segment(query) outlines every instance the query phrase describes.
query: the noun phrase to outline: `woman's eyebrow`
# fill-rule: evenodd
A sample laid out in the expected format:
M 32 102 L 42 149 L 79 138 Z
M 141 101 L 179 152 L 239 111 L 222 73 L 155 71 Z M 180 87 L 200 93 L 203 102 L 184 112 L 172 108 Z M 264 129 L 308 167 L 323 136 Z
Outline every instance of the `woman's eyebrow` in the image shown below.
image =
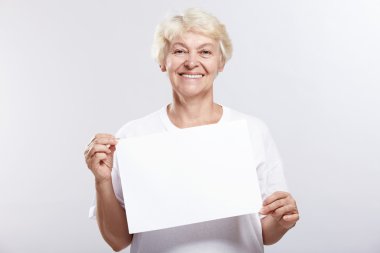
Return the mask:
M 172 45 L 171 47 L 177 46 L 178 45 L 183 47 L 187 47 L 186 48 L 188 47 L 183 43 L 181 42 L 177 42 L 173 44 Z
M 214 47 L 214 44 L 210 43 L 204 43 L 200 45 L 196 48 L 198 49 L 208 46 Z M 178 46 L 178 45 L 186 48 L 188 47 L 183 43 L 181 42 L 175 42 L 177 43 L 173 43 L 171 47 Z
M 197 50 L 198 49 L 208 46 L 214 47 L 214 44 L 210 43 L 206 43 L 202 44 L 199 46 L 198 46 Z

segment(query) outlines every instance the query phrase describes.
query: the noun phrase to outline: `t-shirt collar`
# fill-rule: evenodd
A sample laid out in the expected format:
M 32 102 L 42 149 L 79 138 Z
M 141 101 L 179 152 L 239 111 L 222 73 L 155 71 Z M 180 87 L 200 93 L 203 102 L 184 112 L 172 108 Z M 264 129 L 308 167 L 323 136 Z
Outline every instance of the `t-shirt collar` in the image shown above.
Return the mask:
M 162 107 L 160 111 L 160 116 L 165 126 L 168 131 L 177 131 L 182 129 L 178 127 L 173 124 L 170 119 L 167 113 L 167 109 L 168 105 L 166 105 Z M 228 117 L 229 111 L 230 110 L 226 107 L 222 105 L 221 105 L 223 109 L 222 117 L 220 119 L 216 124 L 220 124 L 226 121 Z

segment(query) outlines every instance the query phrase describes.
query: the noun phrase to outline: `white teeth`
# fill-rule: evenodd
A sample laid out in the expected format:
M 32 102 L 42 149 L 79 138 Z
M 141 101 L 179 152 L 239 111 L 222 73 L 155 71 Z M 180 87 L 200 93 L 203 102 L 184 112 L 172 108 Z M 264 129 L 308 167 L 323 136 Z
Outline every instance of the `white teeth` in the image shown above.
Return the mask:
M 203 76 L 201 74 L 195 75 L 186 74 L 182 74 L 183 77 L 189 78 L 193 78 L 193 79 L 197 78 L 201 78 Z

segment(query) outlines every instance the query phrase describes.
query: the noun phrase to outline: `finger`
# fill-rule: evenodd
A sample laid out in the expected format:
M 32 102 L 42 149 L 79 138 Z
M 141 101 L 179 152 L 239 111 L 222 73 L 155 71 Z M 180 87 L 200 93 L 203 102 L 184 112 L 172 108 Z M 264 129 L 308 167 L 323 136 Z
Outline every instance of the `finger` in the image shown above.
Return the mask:
M 115 138 L 96 138 L 98 139 L 94 139 L 89 145 L 90 146 L 97 144 L 103 145 L 107 145 L 111 146 L 112 145 L 116 145 L 118 142 L 119 141 Z
M 283 220 L 287 222 L 295 222 L 299 220 L 299 214 L 297 213 L 293 214 L 288 214 L 283 216 Z
M 118 139 L 113 137 L 114 136 L 110 135 L 112 137 L 108 137 L 96 138 L 95 136 L 87 146 L 85 150 L 84 155 L 87 156 L 87 155 L 90 151 L 93 145 L 95 144 L 112 145 L 116 145 L 118 141 Z
M 279 199 L 275 201 L 265 206 L 264 205 L 260 211 L 261 214 L 267 214 L 271 213 L 277 209 L 282 207 L 286 205 L 287 205 L 287 203 L 286 199 Z
M 297 211 L 295 206 L 291 205 L 285 205 L 285 206 L 278 208 L 277 209 L 273 211 L 272 215 L 277 218 L 280 218 L 284 216 L 284 215 L 293 214 Z
M 107 155 L 104 153 L 96 153 L 93 157 L 92 161 L 91 165 L 92 163 L 92 168 L 96 168 L 95 167 L 100 165 L 101 164 L 100 162 L 107 159 Z
M 107 137 L 109 138 L 103 137 L 105 138 L 98 138 L 93 141 L 94 144 L 98 144 L 111 145 L 116 145 L 118 141 L 117 140 L 116 138 L 112 137 Z
M 114 135 L 106 133 L 99 133 L 95 135 L 94 138 L 94 139 L 97 138 L 114 138 Z
M 269 204 L 279 199 L 285 198 L 289 196 L 290 194 L 286 192 L 285 192 L 277 191 L 279 192 L 275 192 L 266 198 L 263 203 L 264 206 Z
M 87 155 L 89 152 L 92 146 L 88 145 L 88 147 L 87 145 L 84 152 L 84 156 L 86 157 L 87 160 Z
M 93 146 L 92 147 L 86 156 L 90 158 L 94 156 L 95 153 L 102 153 L 100 152 L 106 153 L 108 154 L 112 152 L 106 145 L 102 145 L 98 144 Z

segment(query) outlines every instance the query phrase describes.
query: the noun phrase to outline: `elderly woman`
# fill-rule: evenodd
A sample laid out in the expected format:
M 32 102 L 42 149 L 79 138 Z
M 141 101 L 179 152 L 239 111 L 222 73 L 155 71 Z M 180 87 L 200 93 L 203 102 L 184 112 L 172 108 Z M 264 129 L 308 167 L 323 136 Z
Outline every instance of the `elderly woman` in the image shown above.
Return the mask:
M 173 90 L 173 102 L 158 111 L 140 119 L 135 120 L 122 127 L 115 137 L 110 134 L 97 134 L 85 150 L 85 157 L 88 167 L 95 176 L 96 188 L 96 202 L 91 209 L 92 215 L 96 216 L 99 228 L 104 239 L 115 251 L 119 251 L 131 244 L 131 253 L 156 252 L 187 252 L 241 252 L 263 252 L 263 246 L 275 243 L 291 228 L 295 225 L 299 218 L 295 200 L 287 192 L 280 159 L 273 141 L 265 125 L 258 119 L 238 112 L 214 102 L 213 95 L 213 84 L 218 73 L 222 72 L 225 64 L 231 56 L 232 46 L 224 26 L 214 16 L 197 9 L 188 9 L 181 15 L 173 16 L 160 24 L 155 32 L 154 54 L 163 72 L 167 72 Z M 260 136 L 255 142 L 259 143 L 262 150 L 262 161 L 256 169 L 262 196 L 264 200 L 260 214 L 252 214 L 177 227 L 135 234 L 130 234 L 124 208 L 124 203 L 117 164 L 114 160 L 114 153 L 118 138 L 143 135 L 185 128 L 230 121 L 240 119 L 246 119 L 251 131 L 256 131 L 255 136 Z

